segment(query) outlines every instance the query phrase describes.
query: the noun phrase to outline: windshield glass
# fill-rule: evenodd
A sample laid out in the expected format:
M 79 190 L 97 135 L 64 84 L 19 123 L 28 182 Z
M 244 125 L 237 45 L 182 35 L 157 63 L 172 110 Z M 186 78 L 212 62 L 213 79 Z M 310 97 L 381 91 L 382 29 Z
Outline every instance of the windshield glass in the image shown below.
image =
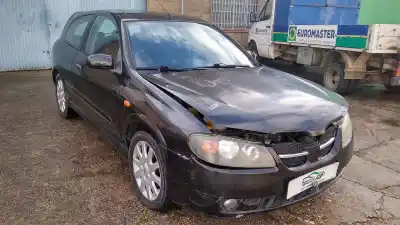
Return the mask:
M 131 42 L 132 54 L 136 62 L 137 69 L 152 68 L 156 68 L 163 66 L 179 69 L 189 68 L 208 67 L 216 64 L 254 66 L 249 58 L 237 47 L 221 33 L 209 26 L 202 24 L 191 22 L 157 21 L 132 21 L 126 23 L 129 31 L 129 41 Z

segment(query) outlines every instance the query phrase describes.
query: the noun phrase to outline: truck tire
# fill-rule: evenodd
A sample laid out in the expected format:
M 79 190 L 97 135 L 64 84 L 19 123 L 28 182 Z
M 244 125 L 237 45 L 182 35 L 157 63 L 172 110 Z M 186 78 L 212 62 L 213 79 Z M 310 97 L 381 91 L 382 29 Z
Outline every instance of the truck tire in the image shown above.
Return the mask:
M 344 79 L 345 72 L 345 65 L 342 63 L 334 63 L 326 66 L 325 67 L 324 75 L 324 79 L 323 83 L 325 87 L 340 94 L 346 94 L 351 83 L 351 80 L 348 80 Z

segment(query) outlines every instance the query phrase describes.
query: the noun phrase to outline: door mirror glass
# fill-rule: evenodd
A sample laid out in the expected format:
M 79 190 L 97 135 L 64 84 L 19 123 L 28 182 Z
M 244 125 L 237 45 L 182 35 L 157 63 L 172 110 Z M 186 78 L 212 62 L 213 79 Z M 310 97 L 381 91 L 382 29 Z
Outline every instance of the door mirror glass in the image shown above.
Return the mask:
M 112 56 L 104 54 L 92 54 L 94 55 L 90 55 L 87 60 L 87 64 L 90 68 L 99 69 L 112 69 L 114 65 L 114 62 Z
M 252 23 L 257 22 L 257 17 L 255 12 L 251 12 L 250 15 L 250 22 Z

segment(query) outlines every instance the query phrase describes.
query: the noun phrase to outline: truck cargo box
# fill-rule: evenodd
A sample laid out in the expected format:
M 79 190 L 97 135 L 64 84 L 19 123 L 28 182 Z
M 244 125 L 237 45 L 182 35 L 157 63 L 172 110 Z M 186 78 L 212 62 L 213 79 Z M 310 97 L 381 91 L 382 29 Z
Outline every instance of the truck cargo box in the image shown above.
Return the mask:
M 275 4 L 275 8 L 272 41 L 277 42 L 296 45 L 319 45 L 323 47 L 338 48 L 347 49 L 353 51 L 367 51 L 373 53 L 395 53 L 400 45 L 399 33 L 400 31 L 400 25 L 396 24 L 386 25 L 367 24 L 378 20 L 392 22 L 398 21 L 395 15 L 387 15 L 385 20 L 380 17 L 372 16 L 371 7 L 377 7 L 377 13 L 379 13 L 379 8 L 383 8 L 384 3 L 381 1 L 360 0 L 278 0 Z M 396 0 L 395 4 L 400 5 L 400 1 Z

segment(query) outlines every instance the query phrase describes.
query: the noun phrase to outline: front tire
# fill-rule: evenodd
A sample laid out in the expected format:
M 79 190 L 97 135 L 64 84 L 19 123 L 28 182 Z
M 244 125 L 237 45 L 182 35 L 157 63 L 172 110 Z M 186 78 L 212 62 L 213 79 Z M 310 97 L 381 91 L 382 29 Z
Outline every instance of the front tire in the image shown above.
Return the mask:
M 160 150 L 159 146 L 153 138 L 152 136 L 145 132 L 141 131 L 135 133 L 131 141 L 129 149 L 129 165 L 131 177 L 132 188 L 134 193 L 143 205 L 150 209 L 160 211 L 165 211 L 169 209 L 170 203 L 168 199 L 167 178 L 166 156 L 166 152 Z
M 56 91 L 56 97 L 58 109 L 60 116 L 66 119 L 74 118 L 78 116 L 76 112 L 68 105 L 68 96 L 67 92 L 65 88 L 64 80 L 61 78 L 60 74 L 57 74 L 55 79 Z

